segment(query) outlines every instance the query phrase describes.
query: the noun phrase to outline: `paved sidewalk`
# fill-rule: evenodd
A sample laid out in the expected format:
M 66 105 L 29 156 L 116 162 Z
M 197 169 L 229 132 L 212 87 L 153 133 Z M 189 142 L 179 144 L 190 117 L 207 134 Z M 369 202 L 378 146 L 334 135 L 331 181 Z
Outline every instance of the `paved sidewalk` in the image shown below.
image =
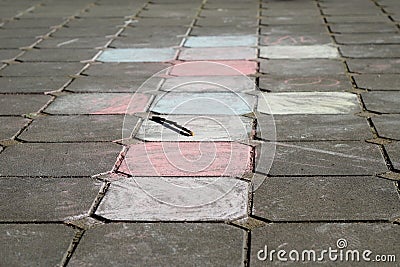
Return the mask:
M 0 200 L 0 266 L 291 266 L 324 264 L 330 266 L 400 266 L 400 33 L 400 2 L 396 0 L 302 0 L 290 1 L 268 0 L 212 0 L 194 1 L 172 0 L 86 0 L 82 1 L 32 0 L 0 0 Z

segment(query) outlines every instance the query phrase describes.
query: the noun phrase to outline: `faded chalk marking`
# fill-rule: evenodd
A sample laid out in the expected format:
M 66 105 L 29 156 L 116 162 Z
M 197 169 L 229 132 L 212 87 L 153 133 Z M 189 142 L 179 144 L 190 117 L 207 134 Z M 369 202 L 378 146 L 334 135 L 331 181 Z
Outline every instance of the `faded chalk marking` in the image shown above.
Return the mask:
M 75 38 L 77 39 L 74 39 L 67 41 L 57 44 L 57 47 L 59 47 L 69 44 L 76 42 L 80 39 L 79 38 Z
M 172 48 L 124 48 L 122 49 L 110 49 L 106 50 L 99 56 L 97 60 L 103 62 L 164 62 L 173 60 L 175 56 L 176 50 Z
M 264 46 L 260 48 L 260 57 L 264 58 L 277 59 L 301 59 L 316 58 L 314 59 L 321 58 L 338 58 L 339 54 L 337 48 L 330 45 L 309 45 L 305 46 Z
M 190 36 L 185 43 L 185 47 L 227 47 L 248 46 L 255 46 L 257 42 L 257 37 L 253 35 L 241 35 L 237 36 Z

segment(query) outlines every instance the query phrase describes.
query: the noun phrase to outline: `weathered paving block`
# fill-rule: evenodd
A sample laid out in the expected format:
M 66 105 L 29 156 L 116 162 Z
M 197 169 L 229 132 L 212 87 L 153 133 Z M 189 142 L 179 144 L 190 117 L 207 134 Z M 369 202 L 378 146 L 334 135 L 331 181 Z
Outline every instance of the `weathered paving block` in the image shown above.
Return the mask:
M 390 73 L 400 73 L 400 59 L 347 59 L 346 62 L 349 68 L 350 72 L 361 73 L 377 73 L 381 74 Z
M 371 111 L 375 111 L 383 113 L 400 113 L 400 92 L 398 91 L 391 91 L 389 92 L 373 92 L 363 93 L 362 95 L 366 108 Z
M 178 115 L 187 114 L 210 115 L 240 115 L 250 113 L 252 112 L 256 101 L 255 97 L 250 95 L 238 93 L 177 93 L 169 92 L 162 95 L 158 95 L 154 101 L 150 110 L 157 113 L 166 114 L 174 114 Z
M 338 74 L 344 74 L 345 70 L 342 62 L 336 60 L 320 59 L 311 59 L 299 60 L 279 59 L 269 60 L 261 59 L 260 64 L 261 72 L 279 76 L 326 76 Z
M 143 121 L 135 138 L 148 141 L 232 141 L 247 140 L 251 138 L 253 120 L 249 118 L 237 116 L 218 116 L 169 115 L 157 117 L 163 120 L 149 119 Z M 182 127 L 186 128 L 184 131 Z M 194 135 L 189 132 L 190 130 Z
M 240 92 L 251 91 L 255 90 L 256 85 L 255 84 L 254 77 L 253 79 L 243 75 L 241 76 L 238 75 L 234 76 L 194 76 L 172 77 L 165 80 L 160 89 L 160 90 L 164 91 L 181 92 L 214 92 Z
M 194 27 L 190 34 L 194 36 L 225 36 L 240 35 L 238 36 L 245 35 L 257 35 L 258 33 L 257 27 L 251 26 L 244 26 L 237 24 L 233 25 L 218 26 L 212 27 Z
M 136 177 L 139 176 L 193 176 L 197 177 L 204 176 L 228 176 L 232 177 L 237 176 L 239 177 L 252 170 L 252 148 L 243 144 L 226 142 L 166 142 L 162 143 L 156 142 L 131 145 L 119 170 Z
M 20 115 L 29 113 L 38 112 L 51 98 L 51 96 L 43 95 L 2 95 L 0 98 L 0 115 Z
M 172 48 L 135 48 L 129 49 L 128 47 L 124 49 L 112 49 L 106 50 L 98 57 L 97 61 L 108 62 L 163 62 L 173 60 L 175 56 L 176 51 Z
M 357 101 L 357 96 L 351 93 L 341 92 L 289 92 L 287 93 L 263 93 L 258 99 L 258 103 L 257 110 L 262 113 L 273 114 L 352 114 L 360 110 Z
M 43 31 L 45 31 L 54 25 L 57 25 L 63 22 L 63 18 L 34 18 L 36 19 L 22 17 L 8 23 L 3 27 L 6 29 L 14 29 L 21 28 L 19 29 L 30 28 L 44 28 Z
M 376 255 L 395 255 L 400 249 L 397 237 L 400 233 L 400 226 L 388 223 L 287 223 L 282 224 L 270 224 L 252 231 L 251 252 L 251 256 L 250 260 L 251 266 L 272 266 L 276 265 L 281 266 L 283 262 L 278 260 L 276 252 L 270 259 L 270 253 L 274 250 L 276 251 L 283 250 L 287 253 L 282 257 L 289 261 L 283 263 L 289 265 L 297 265 L 302 264 L 315 265 L 317 261 L 327 265 L 356 266 L 375 265 L 369 261 L 375 261 Z M 329 251 L 331 248 L 331 261 L 328 252 L 322 254 L 322 251 Z M 343 261 L 339 263 L 339 254 L 343 255 Z M 363 255 L 364 251 L 368 252 L 364 255 L 368 261 L 363 260 Z M 296 251 L 299 255 L 299 260 L 297 260 Z M 315 259 L 313 254 L 307 254 L 315 252 Z M 264 253 L 267 246 L 266 256 Z M 305 257 L 305 262 L 301 259 Z M 388 265 L 392 264 L 388 260 Z M 378 266 L 383 264 L 374 264 Z
M 95 265 L 100 266 L 107 266 L 111 261 L 114 265 L 125 266 L 134 263 L 138 265 L 159 266 L 172 264 L 182 266 L 189 264 L 215 266 L 219 265 L 240 266 L 243 261 L 242 256 L 244 237 L 244 230 L 223 224 L 192 223 L 188 224 L 156 223 L 137 224 L 132 223 L 102 225 L 91 229 L 86 232 L 72 258 L 69 266 Z
M 26 143 L 12 146 L 5 149 L 0 155 L 0 176 L 67 176 L 88 176 L 111 170 L 121 149 L 119 145 L 112 143 L 106 143 L 102 142 L 100 143 Z
M 48 29 L 38 28 L 34 29 L 28 28 L 22 28 L 18 29 L 2 29 L 0 32 L 0 38 L 4 39 L 9 38 L 23 38 L 30 37 L 34 38 L 41 35 L 45 34 L 49 31 Z
M 347 220 L 392 220 L 400 216 L 400 208 L 398 204 L 398 197 L 396 187 L 392 181 L 387 180 L 371 176 L 372 177 L 347 177 L 273 177 L 267 178 L 264 182 L 255 192 L 253 200 L 254 210 L 255 215 L 274 221 L 278 221 Z
M 141 17 L 140 20 L 136 20 L 132 22 L 132 25 L 139 27 L 152 27 L 157 26 L 158 28 L 161 24 L 162 25 L 166 27 L 171 26 L 181 26 L 190 25 L 193 19 L 189 17 L 177 17 L 173 19 L 167 18 L 161 18 L 163 17 L 155 18 Z M 119 21 L 120 23 L 120 18 Z
M 333 33 L 378 33 L 397 32 L 397 30 L 394 24 L 392 23 L 354 23 L 348 24 L 332 24 L 329 26 Z
M 17 55 L 21 53 L 21 50 L 15 49 L 0 49 L 0 61 L 11 59 L 15 58 Z
M 27 124 L 29 120 L 21 117 L 0 117 L 0 140 L 9 139 L 15 135 L 19 130 L 23 128 L 25 124 Z
M 195 24 L 195 26 L 205 27 L 206 28 L 210 28 L 228 26 L 233 27 L 231 26 L 236 26 L 242 28 L 254 28 L 258 27 L 258 24 L 256 19 L 255 18 L 243 17 L 222 16 L 220 17 L 213 17 L 201 18 L 203 17 L 198 18 Z M 246 9 L 250 6 L 246 3 L 244 9 Z M 212 3 L 207 3 L 207 5 L 209 8 Z
M 385 145 L 385 147 L 388 153 L 390 159 L 395 169 L 400 170 L 400 144 L 399 142 L 395 142 L 387 145 Z
M 327 44 L 331 43 L 330 35 L 326 34 L 305 34 L 303 35 L 295 33 L 294 34 L 288 35 L 282 34 L 284 35 L 277 35 L 277 34 L 265 36 L 260 36 L 260 45 L 275 46 L 285 45 L 292 46 L 298 46 L 323 44 Z
M 400 45 L 390 45 L 384 44 L 386 45 L 344 45 L 340 46 L 340 50 L 343 56 L 347 57 L 356 58 L 382 58 L 384 57 L 389 58 L 393 58 L 400 57 Z
M 181 51 L 179 55 L 179 59 L 188 61 L 201 60 L 250 60 L 256 58 L 256 48 L 244 47 L 213 47 L 211 48 L 187 48 Z
M 8 204 L 0 206 L 0 221 L 6 222 L 19 221 L 61 221 L 70 216 L 87 213 L 98 192 L 101 184 L 90 178 L 50 178 L 14 177 L 6 178 L 4 177 L 0 179 L 0 183 L 2 190 L 0 194 L 3 202 Z
M 384 137 L 392 139 L 400 140 L 400 131 L 399 133 L 400 125 L 400 115 L 398 114 L 387 114 L 379 116 L 374 116 L 372 119 L 374 125 L 377 130 L 378 134 L 382 137 Z
M 99 77 L 107 76 L 111 76 L 124 78 L 129 77 L 133 78 L 136 77 L 146 77 L 146 79 L 158 73 L 160 74 L 164 74 L 163 70 L 164 70 L 171 66 L 171 64 L 163 63 L 139 62 L 132 63 L 128 62 L 116 63 L 99 63 L 91 64 L 90 68 L 86 69 L 83 73 L 90 76 L 101 76 Z
M 268 171 L 269 163 L 272 159 L 267 156 L 259 158 L 256 169 L 257 172 L 273 175 L 354 175 L 371 175 L 387 171 L 385 163 L 379 150 L 378 146 L 364 142 L 352 141 L 321 141 L 319 142 L 304 142 L 276 143 L 276 150 L 273 156 L 273 161 L 272 168 Z M 265 143 L 261 146 L 264 151 L 270 151 L 273 144 Z
M 107 43 L 107 39 L 103 37 L 60 37 L 56 38 L 52 38 L 46 39 L 38 44 L 37 47 L 40 48 L 76 48 L 80 49 L 87 48 L 94 48 L 103 46 Z
M 392 21 L 387 16 L 382 13 L 383 14 L 369 15 L 358 15 L 354 16 L 354 15 L 350 16 L 346 15 L 341 15 L 329 16 L 325 17 L 328 23 L 332 23 L 333 24 L 337 23 L 341 24 L 352 23 L 358 23 L 379 22 L 388 23 Z
M 385 33 L 371 33 L 367 34 L 338 34 L 334 36 L 336 40 L 339 44 L 399 44 L 400 42 L 400 36 L 395 34 Z
M 67 77 L 54 76 L 56 77 L 0 77 L 0 93 L 41 93 L 59 89 L 70 79 Z
M 322 18 L 317 16 L 309 16 L 303 17 L 299 16 L 293 17 L 295 16 L 281 16 L 271 17 L 267 16 L 269 17 L 262 17 L 261 20 L 261 25 L 287 25 L 285 24 L 292 25 L 305 24 L 304 26 L 306 27 L 310 26 L 306 24 L 313 24 L 313 25 L 318 24 L 322 24 L 323 22 Z
M 326 34 L 327 32 L 326 28 L 324 24 L 314 24 L 316 25 L 311 25 L 306 27 L 303 25 L 284 25 L 262 26 L 261 29 L 261 35 L 285 35 L 300 34 L 298 33 L 305 34 Z
M 260 47 L 260 58 L 281 59 L 306 59 L 311 58 L 309 59 L 324 58 L 338 58 L 339 54 L 337 48 L 330 45 L 313 45 L 297 46 L 284 45 L 280 46 L 264 46 Z
M 70 94 L 58 97 L 49 107 L 45 109 L 46 112 L 52 114 L 95 114 L 99 115 L 106 114 L 132 114 L 138 112 L 143 112 L 147 110 L 152 96 L 139 93 L 132 94 L 122 93 L 89 93 L 87 94 Z
M 357 85 L 357 87 L 365 89 L 374 90 L 393 90 L 397 91 L 400 90 L 400 79 L 399 75 L 393 74 L 360 74 L 362 75 L 357 75 L 353 76 L 354 79 Z
M 226 9 L 221 8 L 217 9 L 206 9 L 202 11 L 201 15 L 205 17 L 219 17 L 224 16 L 229 17 L 233 16 L 234 17 L 256 17 L 258 14 L 257 9 L 254 5 L 253 8 L 249 7 L 245 9 L 230 9 L 224 8 Z
M 345 75 L 323 76 L 297 77 L 290 76 L 288 77 L 284 76 L 280 76 L 262 75 L 259 79 L 259 88 L 262 89 L 268 90 L 272 92 L 313 92 L 318 91 L 322 92 L 335 91 L 342 91 L 351 89 L 352 85 L 349 79 Z
M 22 62 L 24 63 L 10 65 L 6 68 L 0 71 L 0 75 L 5 76 L 41 76 L 45 75 L 47 77 L 52 76 L 50 77 L 57 76 L 65 76 L 72 75 L 77 73 L 84 67 L 84 63 L 72 62 Z
M 125 179 L 112 183 L 108 191 L 95 214 L 111 220 L 138 221 L 223 221 L 232 220 L 246 216 L 247 212 L 249 188 L 249 183 L 229 177 L 205 177 L 201 178 L 185 177 L 173 177 L 169 178 L 155 177 L 136 177 Z
M 54 48 L 56 49 L 37 49 L 29 51 L 20 57 L 19 58 L 20 60 L 28 62 L 77 62 L 85 60 L 90 60 L 95 56 L 98 51 L 93 49 L 74 49 L 72 54 L 71 49 Z
M 217 61 L 207 62 L 209 61 L 184 64 L 180 64 L 173 67 L 170 74 L 176 76 L 208 76 L 212 75 L 217 76 L 235 76 L 240 74 L 247 75 L 255 74 L 258 68 L 257 66 L 257 62 L 244 60 L 236 61 Z
M 78 27 L 74 27 L 66 28 L 64 27 L 60 29 L 51 35 L 51 36 L 56 38 L 65 37 L 77 38 L 78 37 L 101 37 L 114 34 L 118 31 L 118 28 L 115 26 L 91 27 L 87 27 L 83 25 L 84 26 Z
M 18 38 L 11 37 L 7 38 L 1 38 L 0 48 L 3 49 L 16 49 L 21 47 L 25 47 L 31 45 L 35 40 L 35 38 L 34 37 Z
M 288 141 L 315 140 L 356 140 L 363 141 L 373 137 L 365 118 L 353 115 L 297 115 L 277 115 L 271 116 L 262 114 L 257 116 L 257 137 L 266 140 Z
M 183 37 L 179 37 L 185 34 L 181 32 L 181 35 L 176 34 L 170 35 L 163 34 L 159 35 L 152 34 L 150 33 L 146 36 L 139 36 L 135 33 L 130 34 L 129 36 L 125 36 L 125 31 L 123 36 L 116 38 L 112 41 L 111 46 L 118 49 L 125 48 L 155 48 L 176 47 L 180 45 L 182 38 Z M 154 29 L 152 28 L 148 30 L 150 32 Z
M 65 252 L 66 252 L 76 230 L 61 224 L 0 224 L 0 241 L 2 245 L 2 256 L 0 260 L 0 264 L 3 266 L 30 266 L 33 262 L 37 265 L 44 266 L 55 266 L 60 263 Z
M 247 35 L 243 36 L 190 36 L 185 43 L 185 47 L 230 47 L 251 46 L 255 46 L 257 43 L 257 37 L 254 35 Z
M 92 116 L 49 116 L 39 117 L 34 120 L 26 130 L 19 135 L 20 139 L 31 142 L 72 142 L 95 141 L 111 141 L 123 138 L 122 137 L 122 132 L 124 116 L 120 115 L 108 115 L 106 116 L 98 115 Z M 138 119 L 136 116 L 131 118 L 129 127 L 133 130 L 136 126 Z M 126 129 L 129 126 L 125 125 Z

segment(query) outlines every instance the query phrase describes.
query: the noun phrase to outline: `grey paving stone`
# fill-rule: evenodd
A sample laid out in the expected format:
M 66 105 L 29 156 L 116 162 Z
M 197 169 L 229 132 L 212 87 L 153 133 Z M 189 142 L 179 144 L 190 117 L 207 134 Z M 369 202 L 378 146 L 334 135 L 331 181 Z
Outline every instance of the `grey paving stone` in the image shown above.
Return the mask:
M 80 17 L 70 21 L 67 23 L 68 28 L 82 28 L 101 27 L 110 28 L 115 27 L 118 25 L 124 25 L 126 21 L 129 21 L 126 19 L 107 17 Z
M 357 75 L 353 76 L 354 79 L 357 85 L 357 87 L 365 89 L 374 90 L 400 90 L 400 79 L 399 75 L 393 74 L 360 74 L 362 75 Z
M 39 17 L 33 18 L 27 18 L 21 17 L 20 19 L 14 20 L 11 21 L 4 26 L 5 29 L 10 29 L 21 28 L 25 29 L 30 28 L 34 28 L 36 29 L 41 28 L 48 29 L 52 26 L 58 25 L 62 23 L 64 19 L 60 18 L 43 18 Z
M 119 29 L 114 24 L 113 26 L 101 27 L 91 26 L 93 27 L 79 27 L 63 28 L 50 35 L 55 38 L 64 37 L 78 38 L 79 37 L 104 37 L 108 35 L 112 35 L 117 33 Z
M 1 224 L 0 227 L 1 234 L 0 239 L 2 255 L 0 259 L 0 264 L 3 266 L 32 266 L 32 264 L 40 266 L 55 266 L 60 263 L 64 254 L 67 250 L 70 243 L 74 235 L 75 230 L 60 224 Z
M 332 32 L 337 33 L 382 33 L 393 32 L 393 33 L 397 32 L 397 30 L 393 23 L 358 23 L 356 24 L 352 23 L 347 24 L 343 23 L 344 24 L 332 24 L 329 26 Z
M 164 70 L 173 65 L 166 63 L 96 63 L 92 64 L 90 68 L 84 71 L 84 74 L 91 76 L 118 76 L 116 77 L 122 76 L 129 77 L 133 76 L 138 77 L 145 77 L 149 78 L 153 75 Z
M 31 50 L 26 53 L 19 58 L 20 60 L 28 62 L 77 62 L 85 60 L 89 60 L 93 58 L 93 56 L 99 51 L 92 49 L 66 49 L 58 48 L 56 49 L 37 49 Z
M 111 170 L 122 147 L 113 143 L 25 143 L 6 148 L 0 155 L 0 176 L 63 176 L 67 177 L 72 176 L 88 176 L 104 172 Z
M 32 44 L 36 41 L 35 38 L 31 37 L 32 38 L 27 37 L 29 38 L 1 38 L 0 41 L 0 48 L 3 49 L 10 49 L 14 48 L 15 49 L 28 46 Z
M 31 142 L 72 142 L 95 141 L 111 141 L 123 138 L 122 137 L 122 132 L 124 116 L 116 115 L 112 115 L 106 116 L 99 115 L 95 116 L 47 116 L 36 118 L 30 126 L 18 137 L 22 139 Z M 135 117 L 135 125 L 139 119 Z
M 261 20 L 261 25 L 284 25 L 288 24 L 289 25 L 310 24 L 323 24 L 323 22 L 322 17 L 306 16 L 307 17 L 299 16 L 279 16 L 275 17 L 262 17 Z
M 380 136 L 393 139 L 400 140 L 400 131 L 399 133 L 400 125 L 400 115 L 394 114 L 395 115 L 388 114 L 387 114 L 379 116 L 375 116 L 371 118 L 377 131 Z
M 264 17 L 271 17 L 292 16 L 297 16 L 306 17 L 320 15 L 316 12 L 319 12 L 316 7 L 315 5 L 314 8 L 298 8 L 288 9 L 288 6 L 283 7 L 275 8 L 269 5 L 268 4 L 268 9 L 262 9 L 260 14 Z
M 396 187 L 392 181 L 387 180 L 375 177 L 347 177 L 273 177 L 267 178 L 261 186 L 255 191 L 253 199 L 254 211 L 254 215 L 274 221 L 311 221 L 346 220 L 392 220 L 400 216 L 400 209 Z
M 114 18 L 112 17 L 119 18 L 124 18 L 125 16 L 129 16 L 135 14 L 136 14 L 140 7 L 128 8 L 124 5 L 124 6 L 109 5 L 105 5 L 103 6 L 99 6 L 95 8 L 92 8 L 81 14 L 79 15 L 83 18 Z
M 6 38 L 21 38 L 32 37 L 34 38 L 38 36 L 44 35 L 50 31 L 49 29 L 38 28 L 32 29 L 26 28 L 22 28 L 24 29 L 1 29 L 0 32 L 0 37 L 1 39 Z
M 339 44 L 399 44 L 400 42 L 400 35 L 387 33 L 369 33 L 367 34 L 338 34 L 334 35 L 334 37 Z
M 395 169 L 400 170 L 400 152 L 399 154 L 400 148 L 400 142 L 397 142 L 393 143 L 386 145 L 385 146 L 386 149 L 390 159 Z
M 195 24 L 196 26 L 207 27 L 211 27 L 230 26 L 236 26 L 245 28 L 248 27 L 258 27 L 257 21 L 255 17 L 241 17 L 223 16 L 221 17 L 207 17 L 203 18 L 201 17 L 197 20 Z
M 59 37 L 57 38 L 50 38 L 46 39 L 36 46 L 36 47 L 41 48 L 77 48 L 81 49 L 86 48 L 94 48 L 103 46 L 107 43 L 108 39 L 104 37 L 80 37 L 76 38 L 66 37 Z
M 400 113 L 400 91 L 393 91 L 389 92 L 373 92 L 363 93 L 362 95 L 366 108 L 371 111 L 375 111 L 383 113 Z
M 61 77 L 59 76 L 51 77 L 45 76 L 47 77 L 0 77 L 0 93 L 42 93 L 54 90 L 60 89 L 69 79 L 68 77 Z
M 90 178 L 41 178 L 19 177 L 12 177 L 8 178 L 2 177 L 0 180 L 1 190 L 0 197 L 5 205 L 0 206 L 0 221 L 7 222 L 17 221 L 22 222 L 27 221 L 31 222 L 38 221 L 61 221 L 71 216 L 87 213 L 99 190 L 101 183 Z
M 12 137 L 30 120 L 20 117 L 0 117 L 0 140 L 10 139 Z
M 327 76 L 298 77 L 288 76 L 278 76 L 262 75 L 259 79 L 259 88 L 271 91 L 272 92 L 307 92 L 318 91 L 322 92 L 333 91 L 342 91 L 351 89 L 352 87 L 351 83 L 347 77 L 343 75 Z
M 194 27 L 190 33 L 190 35 L 195 36 L 218 36 L 216 35 L 222 36 L 243 35 L 250 35 L 257 34 L 257 28 L 245 26 L 241 26 L 240 24 L 238 25 L 230 26 L 208 27 Z
M 400 45 L 342 45 L 339 49 L 344 57 L 357 58 L 395 58 L 400 57 Z
M 145 10 L 139 14 L 141 15 L 139 16 L 146 18 L 166 18 L 187 17 L 194 18 L 196 14 L 196 10 L 191 9 L 193 10 L 188 9 L 180 10 L 179 9 L 175 10 L 168 10 L 168 12 L 162 9 L 154 9 L 150 8 L 149 10 Z
M 15 58 L 19 54 L 21 53 L 21 50 L 15 49 L 0 49 L 0 61 L 11 59 Z
M 138 37 L 134 35 L 132 36 L 125 36 L 116 38 L 111 44 L 111 47 L 120 48 L 159 48 L 179 46 L 181 42 L 182 38 L 176 35 L 169 36 L 163 37 L 165 36 L 153 35 L 146 37 Z
M 42 75 L 51 76 L 66 76 L 75 74 L 79 72 L 83 68 L 84 64 L 76 62 L 72 63 L 73 62 L 26 62 L 18 64 L 13 64 L 0 71 L 0 75 L 5 76 L 44 76 Z
M 294 33 L 289 35 L 287 34 L 276 34 L 264 36 L 261 36 L 259 42 L 260 45 L 274 46 L 287 45 L 294 46 L 307 45 L 324 44 L 328 44 L 332 42 L 331 37 L 327 34 L 305 34 L 303 35 Z
M 193 19 L 188 17 L 184 17 L 166 18 L 151 18 L 139 17 L 130 24 L 136 27 L 145 27 L 158 26 L 162 25 L 163 26 L 185 26 L 183 27 L 189 26 Z
M 269 116 L 262 114 L 257 116 L 257 137 L 266 140 L 289 141 L 301 141 L 305 140 L 309 141 L 314 140 L 356 140 L 363 141 L 372 137 L 372 135 L 365 119 L 354 115 L 343 115 L 339 116 L 335 115 L 279 115 Z M 276 136 L 274 139 L 274 128 L 276 128 Z
M 363 142 L 351 141 L 343 141 L 327 142 L 302 142 L 276 143 L 276 151 L 273 160 L 273 164 L 271 169 L 269 175 L 326 175 L 371 175 L 387 171 L 384 161 L 377 146 Z M 258 160 L 256 171 L 267 174 L 269 165 L 271 158 L 267 157 L 263 157 Z M 268 149 L 272 145 L 265 142 L 263 150 Z
M 207 17 L 248 17 L 252 18 L 251 17 L 255 18 L 258 14 L 258 7 L 255 5 L 252 6 L 250 5 L 245 9 L 238 9 L 240 10 L 234 9 L 225 8 L 219 9 L 203 9 L 200 16 Z
M 329 256 L 328 252 L 323 255 L 323 264 L 330 266 L 382 266 L 383 263 L 366 262 L 362 258 L 362 254 L 366 249 L 372 252 L 367 259 L 374 260 L 376 255 L 392 255 L 398 253 L 399 248 L 397 237 L 400 233 L 400 226 L 387 223 L 382 224 L 370 223 L 314 223 L 310 224 L 300 223 L 290 223 L 288 224 L 270 224 L 262 228 L 255 229 L 252 233 L 250 266 L 277 266 L 288 265 L 293 262 L 293 265 L 316 265 L 317 260 L 302 262 L 301 257 L 302 252 L 316 251 L 316 257 L 321 259 L 322 249 L 327 251 L 331 248 L 333 260 L 329 260 Z M 269 253 L 273 250 L 278 251 L 282 249 L 288 253 L 284 256 L 290 261 L 283 263 L 279 261 L 275 252 L 272 262 L 267 255 L 266 261 L 260 261 L 257 256 L 260 250 L 264 250 L 266 245 Z M 351 255 L 348 256 L 349 261 L 339 261 L 338 249 L 338 239 L 345 239 L 348 246 L 344 249 L 339 249 L 344 254 L 357 250 L 361 261 L 352 260 Z M 291 250 L 296 250 L 300 255 L 300 261 L 294 262 L 288 257 Z M 264 255 L 262 251 L 259 258 L 263 259 Z M 297 257 L 292 252 L 292 258 Z M 308 259 L 308 254 L 305 254 L 305 258 Z M 393 264 L 388 262 L 388 265 Z
M 345 70 L 342 62 L 335 60 L 320 59 L 304 60 L 266 60 L 260 59 L 260 72 L 280 76 L 320 76 L 325 76 L 337 74 L 343 74 Z
M 51 96 L 45 95 L 2 95 L 0 99 L 0 115 L 19 115 L 37 112 L 51 99 Z
M 361 15 L 369 15 L 373 16 L 381 14 L 381 12 L 375 5 L 374 7 L 372 3 L 369 3 L 369 9 L 367 5 L 362 8 L 359 8 L 359 6 L 355 6 L 344 8 L 340 7 L 340 8 L 335 7 L 333 8 L 328 8 L 322 9 L 322 12 L 326 15 L 356 15 L 354 16 Z M 364 5 L 367 3 L 363 2 Z
M 347 59 L 346 62 L 351 72 L 362 73 L 377 73 L 381 74 L 388 73 L 400 73 L 400 60 L 398 59 Z
M 325 25 L 321 24 L 322 25 L 315 24 L 317 25 L 311 25 L 306 27 L 303 25 L 283 25 L 265 26 L 261 27 L 261 32 L 260 30 L 261 35 L 285 35 L 300 34 L 304 35 L 309 34 L 326 34 L 327 32 Z
M 377 14 L 375 15 L 356 15 L 358 16 L 352 15 L 351 16 L 345 15 L 341 15 L 327 16 L 325 17 L 328 23 L 334 24 L 337 23 L 341 24 L 350 23 L 373 23 L 371 22 L 389 23 L 391 22 L 389 18 L 386 16 L 382 14 Z
M 123 31 L 122 36 L 141 39 L 148 38 L 155 36 L 161 39 L 167 37 L 176 37 L 179 35 L 184 35 L 187 31 L 188 27 L 184 26 L 170 26 L 166 27 L 158 25 L 159 26 L 143 27 L 145 26 L 139 27 L 130 27 L 126 29 Z
M 125 266 L 134 263 L 140 266 L 163 266 L 172 264 L 176 266 L 184 266 L 189 263 L 195 265 L 217 266 L 219 265 L 238 266 L 242 265 L 243 237 L 243 230 L 222 224 L 164 224 L 160 223 L 134 224 L 123 223 L 98 226 L 86 232 L 78 248 L 71 259 L 70 266 L 94 265 L 99 266 Z

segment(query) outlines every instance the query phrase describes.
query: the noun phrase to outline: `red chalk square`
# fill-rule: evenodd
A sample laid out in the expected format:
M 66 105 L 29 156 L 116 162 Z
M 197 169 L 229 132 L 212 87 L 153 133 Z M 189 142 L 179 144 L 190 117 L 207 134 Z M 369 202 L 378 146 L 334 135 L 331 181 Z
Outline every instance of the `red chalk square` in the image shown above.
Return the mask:
M 249 146 L 232 142 L 157 142 L 150 142 L 131 145 L 126 155 L 125 159 L 120 166 L 119 171 L 135 176 L 218 176 L 241 177 L 245 174 L 251 172 L 253 167 L 253 149 Z
M 257 63 L 253 61 L 241 60 L 237 61 L 233 60 L 231 61 L 203 61 L 189 62 L 180 64 L 173 66 L 170 75 L 175 76 L 212 76 L 217 75 L 226 76 L 245 75 L 249 75 L 257 73 Z

